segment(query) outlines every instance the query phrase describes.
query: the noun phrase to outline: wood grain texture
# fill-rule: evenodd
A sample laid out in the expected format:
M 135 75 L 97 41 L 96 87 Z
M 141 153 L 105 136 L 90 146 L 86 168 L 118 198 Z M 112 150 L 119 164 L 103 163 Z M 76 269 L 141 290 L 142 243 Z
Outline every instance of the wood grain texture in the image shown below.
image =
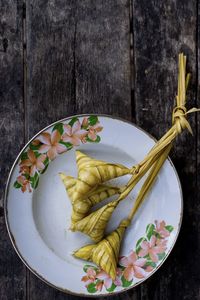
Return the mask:
M 99 1 L 63 1 L 31 0 L 27 2 L 26 26 L 27 48 L 27 73 L 26 84 L 27 122 L 28 138 L 43 127 L 61 118 L 74 114 L 89 112 L 108 113 L 131 119 L 131 98 L 130 75 L 130 52 L 129 45 L 130 41 L 129 30 L 129 4 L 128 0 L 118 1 L 114 0 L 106 2 Z M 44 299 L 77 299 L 77 297 L 63 294 L 47 286 L 30 273 L 27 279 L 29 290 L 29 299 L 33 300 Z
M 33 122 L 34 126 L 30 126 L 28 135 L 32 135 L 40 129 L 51 122 L 75 113 L 94 112 L 115 114 L 131 119 L 130 100 L 130 66 L 129 43 L 129 1 L 110 1 L 106 4 L 101 1 L 62 1 L 28 1 L 27 12 L 27 98 L 28 113 L 27 118 L 29 124 Z
M 24 143 L 24 125 L 23 121 L 24 117 L 23 100 L 23 59 L 22 14 L 22 5 L 10 0 L 8 1 L 0 1 L 0 87 L 0 142 L 1 146 L 0 165 L 0 252 L 0 299 L 4 300 L 19 299 L 25 299 L 26 293 L 26 271 L 25 267 L 17 256 L 11 244 L 6 230 L 4 218 L 3 203 L 4 189 L 9 170 L 16 156 Z
M 41 129 L 52 122 L 69 115 L 75 113 L 75 87 L 74 82 L 75 78 L 74 63 L 74 33 L 75 29 L 74 16 L 74 12 L 75 6 L 73 1 L 36 1 L 27 1 L 26 12 L 26 35 L 27 51 L 26 55 L 27 65 L 26 91 L 27 115 L 27 125 L 28 137 L 32 136 Z M 34 300 L 43 299 L 54 299 L 55 290 L 42 282 L 31 273 L 29 273 L 27 278 L 28 292 L 28 299 Z
M 135 97 L 136 117 L 137 123 L 156 137 L 160 137 L 171 124 L 171 114 L 174 103 L 174 99 L 177 88 L 177 58 L 179 52 L 182 51 L 188 55 L 189 61 L 188 67 L 192 74 L 192 83 L 190 87 L 188 106 L 193 107 L 196 103 L 195 99 L 196 95 L 195 87 L 196 83 L 196 24 L 197 20 L 196 11 L 196 1 L 180 1 L 168 0 L 164 2 L 156 1 L 133 0 L 133 7 L 134 56 L 135 68 L 134 76 Z M 175 149 L 172 154 L 173 160 L 179 173 L 183 189 L 184 199 L 184 213 L 182 229 L 177 243 L 172 253 L 160 271 L 149 280 L 141 286 L 141 299 L 197 299 L 198 295 L 197 291 L 199 287 L 199 276 L 196 268 L 191 267 L 194 260 L 198 265 L 200 262 L 198 249 L 199 241 L 198 209 L 200 201 L 195 193 L 196 185 L 196 131 L 195 116 L 191 116 L 190 120 L 194 133 L 194 138 L 188 132 L 184 132 L 175 144 Z
M 200 212 L 200 201 L 199 197 L 200 193 L 200 145 L 200 115 L 198 112 L 196 120 L 196 129 L 197 143 L 196 148 L 197 162 L 196 177 L 196 181 L 195 198 L 197 199 L 195 207 L 194 215 L 195 217 L 193 222 L 196 229 L 196 233 L 199 238 L 200 234 L 200 224 L 199 220 Z M 200 107 L 200 75 L 199 77 L 200 71 L 200 3 L 198 0 L 197 5 L 197 15 L 198 13 L 197 20 L 197 57 L 198 59 L 196 64 L 197 74 L 196 88 L 197 96 L 197 107 Z M 199 271 L 195 271 L 197 280 L 199 284 L 197 292 L 197 298 L 200 298 L 200 276 L 198 272 Z M 200 245 L 200 242 L 198 237 L 198 245 Z
M 121 1 L 111 0 L 113 1 L 79 1 L 76 12 L 76 34 L 75 41 L 76 45 L 75 56 L 76 82 L 76 107 L 77 111 L 86 112 L 91 112 L 112 114 L 123 117 L 127 119 L 131 119 L 130 78 L 130 54 L 129 45 L 130 41 L 129 30 L 129 1 L 125 0 Z
M 70 295 L 66 295 L 50 287 L 26 270 L 12 248 L 5 228 L 2 205 L 5 180 L 12 163 L 20 149 L 28 139 L 45 126 L 61 118 L 76 114 L 89 112 L 106 113 L 135 121 L 158 139 L 171 124 L 171 115 L 177 83 L 177 56 L 180 51 L 184 51 L 189 57 L 188 67 L 192 74 L 192 81 L 190 86 L 188 107 L 200 106 L 199 77 L 200 5 L 198 0 L 168 0 L 164 1 L 154 0 L 111 0 L 107 1 L 75 0 L 32 0 L 6 1 L 0 0 L 0 99 L 1 103 L 0 114 L 0 141 L 3 146 L 0 161 L 0 300 L 55 300 L 73 300 L 81 298 Z M 173 150 L 172 157 L 182 182 L 184 197 L 184 212 L 183 225 L 176 246 L 160 270 L 143 284 L 125 293 L 110 297 L 111 300 L 192 300 L 200 299 L 200 277 L 199 267 L 200 223 L 199 219 L 200 211 L 200 137 L 199 133 L 200 117 L 191 116 L 190 120 L 194 133 L 192 138 L 186 131 L 178 140 Z

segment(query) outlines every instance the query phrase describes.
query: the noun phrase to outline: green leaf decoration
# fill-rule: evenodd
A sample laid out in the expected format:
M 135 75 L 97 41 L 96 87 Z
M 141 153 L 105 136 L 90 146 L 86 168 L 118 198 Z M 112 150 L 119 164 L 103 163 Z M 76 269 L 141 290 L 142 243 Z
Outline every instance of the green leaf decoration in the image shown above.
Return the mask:
M 98 134 L 97 136 L 97 140 L 96 138 L 95 143 L 99 143 L 101 140 L 100 136 Z
M 165 254 L 166 256 L 165 252 L 163 253 L 157 254 L 160 261 L 161 260 L 165 257 Z
M 22 175 L 28 180 L 30 179 L 30 175 L 25 173 L 25 174 Z
M 39 181 L 39 174 L 36 172 L 34 176 L 35 177 L 30 177 L 31 187 L 34 189 L 36 189 L 38 185 Z
M 125 268 L 124 266 L 118 265 L 117 267 L 121 269 L 122 270 L 126 269 Z
M 92 265 L 87 264 L 85 265 L 84 265 L 83 269 L 86 274 L 89 267 L 90 268 L 91 268 L 97 272 L 98 271 L 100 270 L 96 267 Z
M 17 181 L 14 182 L 14 187 L 18 189 L 22 187 L 22 185 Z
M 21 155 L 21 157 L 20 157 L 22 161 L 28 159 L 28 155 L 27 152 L 23 152 Z
M 59 143 L 64 145 L 67 149 L 65 150 L 69 150 L 74 146 L 72 144 L 68 142 L 60 141 Z
M 90 283 L 87 287 L 87 291 L 90 293 L 94 293 L 97 292 L 96 286 L 95 283 Z
M 151 260 L 150 255 L 148 254 L 145 256 L 143 257 L 147 259 L 147 260 Z
M 143 237 L 139 239 L 136 244 L 136 253 L 138 254 L 141 249 L 141 246 L 140 246 L 142 242 L 143 241 L 147 240 Z
M 148 266 L 150 266 L 154 268 L 156 267 L 156 263 L 152 261 L 147 261 L 145 265 Z
M 95 141 L 91 140 L 87 135 L 86 140 L 87 141 L 93 143 L 99 143 L 101 140 L 100 136 L 97 136 L 96 140 Z
M 40 155 L 42 154 L 36 151 L 34 151 L 34 153 L 37 159 Z
M 156 238 L 159 239 L 161 239 L 162 238 L 160 234 L 156 232 L 154 233 Z
M 149 241 L 152 236 L 153 234 L 154 236 L 155 230 L 155 225 L 153 224 L 149 224 L 148 226 L 147 224 L 146 231 L 146 235 L 148 239 Z
M 133 280 L 129 281 L 127 281 L 124 277 L 124 276 L 121 277 L 122 283 L 123 288 L 124 287 L 128 287 L 132 284 Z
M 96 116 L 91 116 L 88 118 L 88 122 L 90 126 L 94 126 L 98 121 L 98 117 Z
M 47 164 L 44 169 L 40 172 L 40 174 L 44 174 L 47 169 L 49 164 Z
M 31 142 L 30 147 L 30 149 L 34 151 L 40 150 L 39 149 L 41 145 L 41 143 L 37 144 L 39 145 L 33 145 Z
M 106 289 L 108 292 L 113 292 L 115 290 L 116 286 L 113 282 L 112 285 L 110 288 Z
M 62 135 L 64 131 L 63 126 L 63 124 L 61 123 L 57 123 L 53 128 L 53 130 L 51 131 L 58 130 L 58 132 Z
M 168 226 L 165 226 L 166 230 L 169 230 L 167 231 L 172 232 L 174 229 L 174 227 L 170 225 L 166 225 Z
M 72 127 L 77 120 L 78 122 L 78 117 L 73 117 L 69 123 L 68 124 Z
M 47 156 L 44 162 L 43 162 L 45 166 L 45 168 L 39 173 L 42 174 L 46 171 L 46 170 L 48 167 L 49 163 L 49 159 Z
M 49 160 L 48 156 L 47 156 L 44 161 L 45 162 L 43 162 L 45 166 L 48 165 L 49 161 Z

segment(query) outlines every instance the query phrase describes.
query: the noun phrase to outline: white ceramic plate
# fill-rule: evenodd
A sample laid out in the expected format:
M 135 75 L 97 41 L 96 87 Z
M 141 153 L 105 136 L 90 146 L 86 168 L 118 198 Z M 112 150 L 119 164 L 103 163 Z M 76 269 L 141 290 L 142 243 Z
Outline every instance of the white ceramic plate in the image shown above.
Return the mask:
M 64 186 L 59 177 L 58 172 L 64 172 L 73 176 L 77 176 L 77 172 L 75 160 L 75 149 L 79 149 L 95 158 L 111 162 L 118 162 L 130 167 L 143 159 L 155 142 L 153 138 L 136 126 L 120 119 L 107 116 L 81 115 L 59 121 L 42 130 L 25 146 L 18 156 L 12 168 L 7 184 L 5 196 L 5 213 L 9 234 L 14 247 L 21 259 L 32 272 L 47 283 L 54 287 L 63 291 L 79 295 L 105 295 L 118 293 L 133 287 L 150 277 L 160 266 L 172 250 L 180 229 L 183 209 L 181 186 L 175 168 L 170 160 L 166 161 L 151 192 L 144 203 L 138 211 L 130 227 L 126 230 L 125 237 L 122 244 L 119 264 L 117 281 L 113 282 L 106 274 L 100 273 L 99 268 L 90 263 L 76 259 L 71 255 L 74 250 L 90 242 L 89 238 L 78 232 L 74 233 L 69 231 L 71 207 Z M 128 197 L 116 208 L 108 225 L 107 233 L 116 228 L 122 218 L 126 217 L 134 202 L 135 197 L 141 186 L 141 182 Z M 122 184 L 128 181 L 129 175 L 114 180 L 115 184 Z M 79 140 L 80 130 L 84 130 L 85 137 L 83 141 Z

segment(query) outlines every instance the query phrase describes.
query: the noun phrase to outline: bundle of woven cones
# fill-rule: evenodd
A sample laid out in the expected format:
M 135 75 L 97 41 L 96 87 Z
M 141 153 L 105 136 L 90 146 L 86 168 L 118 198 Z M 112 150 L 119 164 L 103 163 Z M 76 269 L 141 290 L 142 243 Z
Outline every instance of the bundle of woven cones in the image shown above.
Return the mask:
M 95 243 L 84 246 L 74 252 L 74 256 L 94 263 L 101 267 L 114 281 L 115 279 L 118 259 L 121 243 L 126 229 L 130 224 L 138 208 L 141 204 L 152 187 L 158 174 L 166 159 L 173 145 L 175 139 L 186 127 L 192 134 L 192 130 L 187 119 L 187 115 L 199 110 L 195 108 L 188 110 L 186 108 L 186 91 L 188 86 L 190 75 L 186 73 L 186 57 L 181 53 L 179 57 L 178 91 L 176 99 L 176 106 L 173 111 L 172 116 L 172 126 L 166 133 L 154 146 L 144 159 L 138 165 L 128 168 L 120 164 L 114 164 L 94 159 L 79 151 L 76 151 L 76 159 L 78 171 L 78 177 L 74 178 L 61 173 L 60 176 L 65 186 L 72 205 L 71 228 L 72 231 L 79 231 L 89 236 Z M 105 230 L 108 222 L 114 210 L 120 202 L 124 200 L 140 180 L 148 171 L 148 175 L 134 202 L 133 207 L 126 219 L 122 220 L 116 229 L 105 237 Z M 117 187 L 106 184 L 107 181 L 128 174 L 132 176 L 126 185 L 121 187 Z M 119 197 L 91 213 L 92 207 L 113 195 L 117 195 Z

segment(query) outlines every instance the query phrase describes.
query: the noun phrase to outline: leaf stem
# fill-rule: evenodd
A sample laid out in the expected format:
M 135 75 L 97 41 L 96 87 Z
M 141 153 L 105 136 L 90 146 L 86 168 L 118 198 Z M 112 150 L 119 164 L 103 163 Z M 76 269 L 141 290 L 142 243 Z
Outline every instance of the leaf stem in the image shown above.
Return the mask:
M 131 221 L 139 207 L 142 203 L 145 197 L 146 197 L 153 185 L 159 172 L 163 165 L 171 149 L 172 145 L 173 144 L 171 144 L 166 147 L 165 151 L 161 154 L 159 158 L 153 165 L 148 176 L 145 181 L 136 199 L 133 207 L 128 217 L 129 220 Z

